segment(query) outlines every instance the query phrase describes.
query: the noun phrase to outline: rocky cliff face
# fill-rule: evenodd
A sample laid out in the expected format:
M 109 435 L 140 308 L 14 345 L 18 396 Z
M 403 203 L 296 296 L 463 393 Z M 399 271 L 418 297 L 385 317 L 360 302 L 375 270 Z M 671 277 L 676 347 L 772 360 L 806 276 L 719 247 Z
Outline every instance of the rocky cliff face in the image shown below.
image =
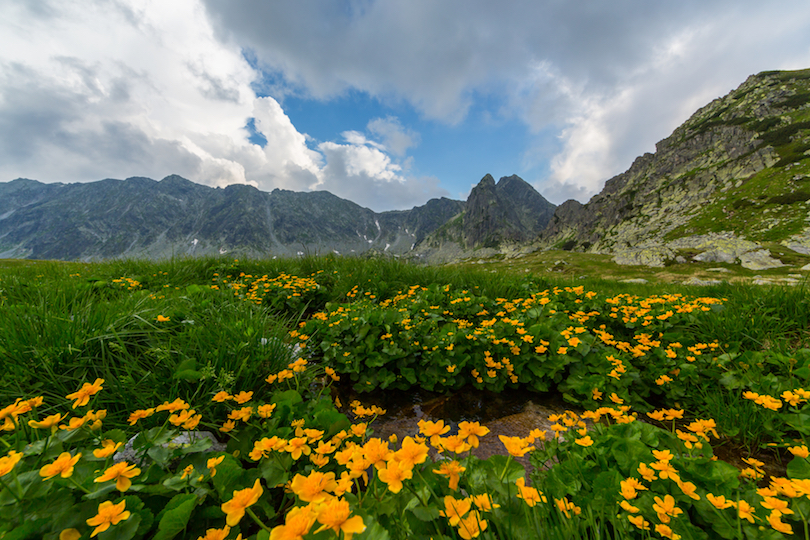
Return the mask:
M 468 255 L 474 250 L 479 255 L 494 254 L 505 246 L 526 243 L 535 238 L 546 226 L 554 211 L 555 206 L 544 198 L 529 184 L 517 176 L 503 177 L 496 183 L 493 177 L 487 173 L 470 193 L 464 211 L 429 235 L 416 251 L 419 256 L 435 261 L 450 260 Z
M 424 237 L 464 208 L 464 202 L 445 199 L 431 200 L 424 206 L 404 211 L 377 213 L 326 192 L 299 193 L 280 190 L 267 193 L 246 185 L 232 185 L 220 190 L 200 185 L 177 176 L 170 176 L 159 182 L 143 177 L 78 184 L 48 184 L 22 179 L 0 184 L 0 257 L 77 260 L 123 257 L 161 257 L 228 253 L 258 256 L 337 252 L 342 254 L 361 253 L 371 250 L 396 254 L 408 252 Z
M 761 242 L 791 240 L 798 246 L 805 231 L 805 220 L 810 218 L 806 202 L 810 197 L 806 182 L 810 178 L 810 70 L 794 72 L 768 72 L 750 77 L 739 88 L 699 110 L 670 136 L 656 145 L 656 153 L 639 156 L 627 171 L 607 181 L 603 190 L 584 205 L 572 200 L 559 206 L 537 245 L 617 255 L 619 262 L 662 265 L 686 250 L 701 249 L 707 237 L 748 238 L 758 248 Z M 775 220 L 767 221 L 769 212 Z

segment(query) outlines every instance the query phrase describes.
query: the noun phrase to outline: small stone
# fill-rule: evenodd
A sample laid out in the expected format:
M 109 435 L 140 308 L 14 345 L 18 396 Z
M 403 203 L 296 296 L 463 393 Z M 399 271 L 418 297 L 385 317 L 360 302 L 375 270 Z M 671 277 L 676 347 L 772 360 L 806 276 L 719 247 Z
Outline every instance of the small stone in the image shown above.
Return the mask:
M 696 277 L 692 277 L 682 282 L 683 285 L 694 286 L 713 286 L 722 284 L 723 282 L 722 280 L 714 279 L 708 279 L 704 280 Z
M 630 278 L 628 279 L 620 280 L 621 283 L 638 284 L 644 284 L 648 283 L 648 280 L 641 278 Z
M 727 273 L 731 273 L 731 270 L 722 267 L 718 267 L 716 268 L 712 268 L 705 270 L 710 272 Z

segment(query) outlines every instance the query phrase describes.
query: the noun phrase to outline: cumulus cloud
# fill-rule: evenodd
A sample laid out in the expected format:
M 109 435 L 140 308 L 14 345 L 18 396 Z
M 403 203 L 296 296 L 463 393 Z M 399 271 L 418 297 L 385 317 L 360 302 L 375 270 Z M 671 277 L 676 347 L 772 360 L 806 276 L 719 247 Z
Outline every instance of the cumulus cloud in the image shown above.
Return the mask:
M 9 0 L 0 7 L 0 31 L 4 36 L 4 46 L 0 53 L 0 147 L 0 176 L 7 178 L 22 175 L 47 181 L 84 181 L 107 177 L 146 175 L 158 178 L 174 172 L 213 185 L 246 181 L 240 164 L 223 162 L 222 156 L 204 150 L 192 140 L 214 132 L 234 140 L 243 137 L 241 129 L 253 103 L 249 85 L 253 74 L 236 47 L 223 46 L 215 37 L 203 9 L 196 1 L 159 2 L 135 3 L 70 1 L 33 3 Z
M 133 2 L 89 2 L 74 0 L 34 3 L 11 0 L 0 6 L 0 27 L 6 46 L 0 52 L 0 176 L 4 181 L 21 175 L 45 181 L 86 181 L 109 177 L 146 176 L 158 178 L 175 173 L 212 186 L 246 183 L 267 191 L 278 188 L 302 191 L 322 188 L 377 209 L 403 208 L 424 203 L 427 197 L 446 194 L 435 179 L 416 179 L 403 175 L 403 167 L 389 156 L 389 151 L 399 159 L 419 138 L 391 117 L 372 120 L 366 133 L 346 132 L 343 143 L 313 141 L 298 131 L 275 98 L 256 96 L 251 86 L 257 77 L 238 44 L 216 36 L 202 5 L 196 0 Z M 244 127 L 251 118 L 255 130 L 267 141 L 262 145 L 252 144 Z
M 518 0 L 502 3 L 473 0 L 387 2 L 371 0 L 282 2 L 209 0 L 6 0 L 0 4 L 0 31 L 5 46 L 0 50 L 0 180 L 26 176 L 46 181 L 79 181 L 136 175 L 158 178 L 174 173 L 214 186 L 246 182 L 263 189 L 325 189 L 375 209 L 404 208 L 447 193 L 437 179 L 410 174 L 412 155 L 420 146 L 421 135 L 394 116 L 373 117 L 362 131 L 344 131 L 341 140 L 315 140 L 298 130 L 283 109 L 285 95 L 328 100 L 359 90 L 382 104 L 412 107 L 423 121 L 457 125 L 471 113 L 522 120 L 537 139 L 525 148 L 526 163 L 539 163 L 547 177 L 527 178 L 551 196 L 586 198 L 679 124 L 694 110 L 740 83 L 748 74 L 765 69 L 797 69 L 810 65 L 810 7 L 805 0 L 786 0 L 778 6 L 747 0 L 612 3 L 593 0 L 570 2 Z M 245 126 L 250 123 L 267 144 L 251 144 Z M 256 88 L 272 89 L 272 96 L 257 97 Z
M 414 177 L 403 174 L 403 167 L 397 163 L 384 151 L 385 147 L 368 139 L 361 133 L 350 131 L 343 134 L 345 140 L 343 144 L 328 141 L 317 145 L 325 157 L 326 165 L 322 172 L 322 182 L 318 187 L 355 202 L 379 210 L 388 210 L 406 208 L 423 204 L 429 198 L 448 196 L 447 190 L 439 186 L 438 179 L 431 177 Z
M 289 85 L 321 100 L 335 97 L 356 88 L 384 100 L 405 100 L 428 118 L 456 124 L 468 114 L 477 92 L 496 96 L 508 104 L 495 112 L 523 120 L 535 133 L 556 128 L 560 141 L 548 182 L 575 186 L 574 194 L 595 193 L 605 179 L 627 168 L 635 156 L 647 151 L 701 105 L 736 86 L 748 75 L 761 70 L 798 68 L 810 65 L 810 6 L 802 0 L 789 0 L 777 6 L 749 0 L 650 2 L 639 0 L 621 3 L 596 1 L 562 2 L 522 0 L 496 4 L 482 0 L 412 0 L 406 3 L 359 1 L 328 4 L 310 0 L 278 5 L 255 0 L 244 0 L 236 5 L 226 0 L 203 0 L 222 36 L 238 36 L 268 66 L 284 76 Z M 398 146 L 387 141 L 392 153 Z
M 390 116 L 386 118 L 375 118 L 368 123 L 367 128 L 374 135 L 382 139 L 382 143 L 389 151 L 398 156 L 403 156 L 409 148 L 419 145 L 420 139 L 419 134 L 410 129 L 404 128 L 397 118 Z

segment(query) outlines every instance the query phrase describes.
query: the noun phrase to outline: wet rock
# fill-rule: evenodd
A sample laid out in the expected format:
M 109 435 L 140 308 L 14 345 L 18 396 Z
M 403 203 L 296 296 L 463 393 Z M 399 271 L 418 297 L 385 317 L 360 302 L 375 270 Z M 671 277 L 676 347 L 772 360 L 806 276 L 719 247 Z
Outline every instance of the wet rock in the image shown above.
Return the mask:
M 740 257 L 741 265 L 745 268 L 753 270 L 763 270 L 773 268 L 778 268 L 786 265 L 779 260 L 771 257 L 770 250 L 765 249 L 742 254 Z

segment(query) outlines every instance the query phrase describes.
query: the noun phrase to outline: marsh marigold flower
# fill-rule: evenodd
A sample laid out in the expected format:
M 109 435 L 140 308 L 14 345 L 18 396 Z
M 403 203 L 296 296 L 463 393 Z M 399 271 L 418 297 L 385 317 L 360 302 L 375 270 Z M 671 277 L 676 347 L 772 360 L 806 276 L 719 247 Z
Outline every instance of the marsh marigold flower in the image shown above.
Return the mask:
M 82 536 L 81 532 L 74 528 L 69 528 L 61 531 L 59 536 L 59 540 L 78 540 Z
M 263 488 L 261 487 L 260 480 L 256 479 L 252 487 L 234 491 L 232 499 L 222 504 L 221 509 L 226 515 L 226 524 L 232 527 L 236 526 L 243 517 L 248 507 L 256 503 L 263 493 Z
M 379 479 L 387 485 L 389 490 L 393 493 L 398 493 L 403 488 L 403 481 L 412 478 L 412 466 L 405 462 L 397 461 L 392 459 L 387 463 L 385 468 L 379 469 L 377 473 Z
M 0 458 L 0 477 L 4 476 L 13 470 L 14 466 L 20 461 L 22 457 L 22 453 L 10 450 L 6 456 Z
M 459 430 L 458 435 L 463 438 L 466 438 L 471 447 L 476 448 L 479 446 L 479 437 L 482 437 L 490 433 L 489 427 L 481 426 L 479 422 L 473 422 L 463 421 L 459 423 Z
M 470 509 L 472 505 L 471 499 L 469 498 L 458 500 L 451 496 L 445 496 L 444 499 L 445 509 L 439 512 L 440 515 L 447 518 L 451 526 L 455 526 L 458 525 L 462 518 Z
M 454 461 L 444 461 L 438 469 L 434 469 L 433 472 L 440 475 L 447 476 L 449 480 L 449 488 L 455 492 L 458 488 L 458 484 L 460 479 L 460 474 L 466 470 L 464 466 L 463 468 L 458 461 L 452 460 Z
M 482 519 L 477 511 L 473 511 L 459 521 L 458 528 L 458 533 L 461 538 L 465 540 L 470 540 L 479 536 L 481 532 L 487 529 L 488 524 L 486 520 Z
M 74 399 L 76 400 L 71 407 L 74 409 L 80 406 L 85 406 L 89 401 L 90 397 L 94 395 L 103 389 L 102 385 L 105 379 L 97 378 L 92 384 L 85 382 L 79 390 L 66 396 L 67 399 Z
M 81 457 L 82 453 L 77 453 L 74 457 L 68 452 L 64 452 L 59 455 L 55 461 L 42 467 L 39 474 L 46 480 L 58 475 L 59 475 L 63 478 L 69 478 L 73 473 L 74 467 L 75 465 Z
M 66 413 L 61 415 L 57 413 L 56 414 L 50 415 L 46 417 L 41 421 L 29 420 L 28 425 L 36 429 L 46 429 L 50 428 L 53 432 L 57 431 L 59 422 L 68 414 Z
M 323 473 L 318 471 L 314 471 L 306 476 L 296 474 L 290 485 L 292 491 L 303 501 L 313 503 L 321 503 L 332 496 L 328 492 L 333 492 L 337 489 L 337 485 L 334 472 Z
M 284 525 L 280 525 L 272 529 L 270 536 L 270 540 L 303 540 L 303 536 L 307 534 L 316 521 L 316 513 L 310 505 L 303 507 L 295 507 L 286 514 Z
M 101 448 L 94 449 L 92 454 L 97 458 L 105 458 L 111 456 L 124 444 L 120 442 L 117 443 L 111 439 L 107 439 L 101 442 Z
M 230 527 L 226 525 L 224 528 L 220 529 L 216 528 L 212 528 L 207 530 L 205 536 L 201 536 L 196 540 L 225 540 L 230 532 Z
M 93 481 L 96 483 L 115 480 L 117 489 L 122 492 L 128 490 L 132 483 L 130 479 L 140 474 L 141 470 L 134 465 L 130 465 L 125 461 L 121 461 L 106 469 L 102 475 Z
M 332 529 L 339 537 L 342 530 L 344 540 L 351 540 L 354 533 L 361 533 L 365 531 L 366 527 L 361 516 L 354 516 L 350 517 L 351 513 L 348 501 L 341 499 L 332 499 L 321 507 L 317 519 L 317 521 L 323 525 L 314 532 L 317 533 L 327 529 Z
M 518 457 L 522 457 L 528 452 L 534 450 L 535 446 L 530 446 L 526 439 L 519 437 L 512 437 L 501 435 L 499 435 L 499 438 L 511 456 Z
M 131 513 L 125 510 L 126 501 L 122 500 L 119 504 L 114 504 L 110 501 L 104 501 L 99 505 L 97 515 L 92 518 L 85 520 L 88 525 L 96 527 L 92 533 L 91 538 L 102 532 L 106 531 L 112 525 L 116 525 L 120 522 L 128 519 Z

